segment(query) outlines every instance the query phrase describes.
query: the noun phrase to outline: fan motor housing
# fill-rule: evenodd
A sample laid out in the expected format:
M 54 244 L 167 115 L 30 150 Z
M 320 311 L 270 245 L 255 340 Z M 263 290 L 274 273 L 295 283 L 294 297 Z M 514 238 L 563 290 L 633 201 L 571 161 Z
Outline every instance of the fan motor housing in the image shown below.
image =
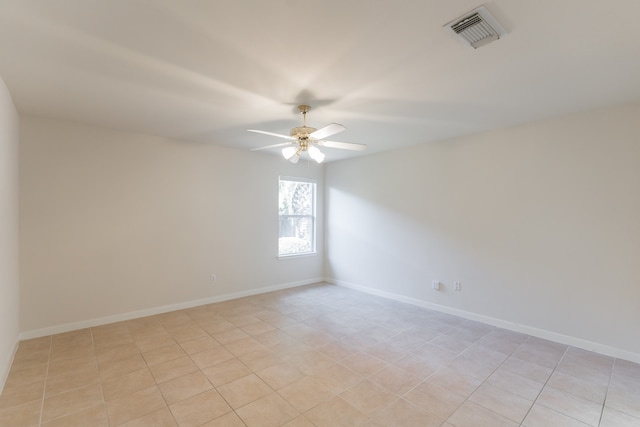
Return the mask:
M 296 127 L 291 129 L 290 134 L 290 136 L 298 138 L 308 138 L 309 135 L 318 129 L 311 127 L 302 126 L 300 127 Z

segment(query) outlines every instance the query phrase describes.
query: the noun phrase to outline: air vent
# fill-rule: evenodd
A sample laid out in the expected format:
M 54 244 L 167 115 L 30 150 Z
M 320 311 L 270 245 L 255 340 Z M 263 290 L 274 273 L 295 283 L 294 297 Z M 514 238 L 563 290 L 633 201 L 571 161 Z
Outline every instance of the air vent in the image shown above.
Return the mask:
M 500 38 L 506 34 L 505 30 L 489 12 L 485 7 L 482 6 L 445 25 L 445 29 L 467 46 L 476 49 Z

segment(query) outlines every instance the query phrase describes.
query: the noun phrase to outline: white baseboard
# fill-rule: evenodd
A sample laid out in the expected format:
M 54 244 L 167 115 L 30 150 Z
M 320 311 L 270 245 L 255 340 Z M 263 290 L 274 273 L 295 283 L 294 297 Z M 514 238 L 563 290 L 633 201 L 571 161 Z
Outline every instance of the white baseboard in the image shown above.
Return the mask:
M 291 282 L 262 288 L 255 289 L 212 297 L 189 301 L 163 306 L 150 308 L 116 315 L 84 320 L 34 330 L 24 331 L 20 333 L 20 340 L 30 339 L 92 327 L 123 321 L 194 307 L 219 302 L 291 288 L 322 282 L 324 278 L 315 278 L 302 281 Z
M 18 348 L 19 341 L 19 337 L 16 335 L 12 351 L 10 351 L 6 358 L 0 366 L 0 394 L 3 391 L 16 353 Z
M 374 295 L 418 306 L 490 325 L 567 345 L 605 355 L 637 363 L 640 363 L 640 354 L 597 343 L 582 339 L 524 325 L 463 310 L 432 303 L 414 298 L 388 292 L 336 279 L 325 278 L 325 282 L 357 290 Z

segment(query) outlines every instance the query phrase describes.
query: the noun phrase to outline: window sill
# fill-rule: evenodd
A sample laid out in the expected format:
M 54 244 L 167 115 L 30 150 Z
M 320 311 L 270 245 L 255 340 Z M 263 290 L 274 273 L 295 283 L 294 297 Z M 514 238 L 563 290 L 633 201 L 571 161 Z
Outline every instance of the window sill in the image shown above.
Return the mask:
M 299 258 L 303 258 L 315 256 L 317 255 L 317 252 L 312 252 L 308 253 L 297 254 L 285 255 L 278 255 L 277 259 L 280 260 L 294 259 Z

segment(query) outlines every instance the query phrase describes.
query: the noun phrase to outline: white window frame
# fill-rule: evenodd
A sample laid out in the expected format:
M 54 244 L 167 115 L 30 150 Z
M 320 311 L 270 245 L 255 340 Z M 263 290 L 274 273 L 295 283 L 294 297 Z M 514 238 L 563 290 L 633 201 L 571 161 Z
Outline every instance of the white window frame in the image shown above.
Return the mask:
M 280 176 L 278 182 L 278 259 L 289 259 L 299 257 L 313 256 L 317 254 L 317 182 L 315 179 L 287 176 Z M 312 233 L 311 251 L 305 252 L 299 252 L 287 254 L 280 254 L 280 240 L 282 219 L 284 216 L 289 217 L 295 216 L 300 217 L 308 217 L 312 220 L 312 225 L 311 229 Z M 312 189 L 312 215 L 282 215 L 280 212 L 280 181 L 288 181 L 313 184 Z

